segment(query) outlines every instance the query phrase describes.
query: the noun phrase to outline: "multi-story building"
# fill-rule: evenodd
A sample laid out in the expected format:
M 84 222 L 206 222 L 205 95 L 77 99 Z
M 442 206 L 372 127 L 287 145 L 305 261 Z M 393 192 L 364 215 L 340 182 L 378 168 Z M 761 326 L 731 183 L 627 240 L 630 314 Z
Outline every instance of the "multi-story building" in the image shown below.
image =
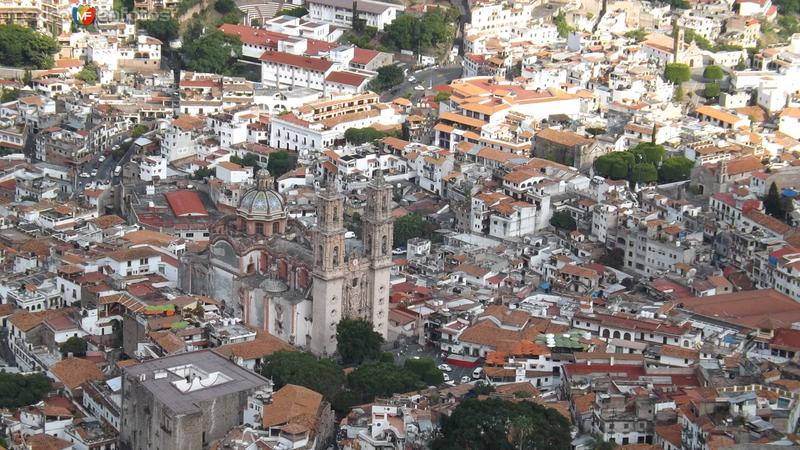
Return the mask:
M 217 353 L 205 350 L 160 358 L 125 368 L 122 377 L 120 444 L 125 450 L 154 450 L 158 449 L 199 450 L 206 448 L 214 441 L 223 438 L 230 429 L 243 423 L 243 413 L 247 408 L 247 397 L 260 389 L 268 387 L 270 382 L 256 373 L 245 369 Z
M 626 226 L 626 233 L 618 232 L 617 239 L 617 247 L 622 248 L 625 255 L 624 263 L 626 270 L 631 270 L 642 275 L 649 276 L 667 272 L 674 269 L 677 263 L 693 264 L 697 255 L 697 248 L 702 241 L 702 237 L 688 235 L 681 225 L 673 224 L 666 224 L 660 218 Z M 634 222 L 630 218 L 628 222 Z
M 404 8 L 399 4 L 370 0 L 361 0 L 354 2 L 347 0 L 311 0 L 306 3 L 309 13 L 309 19 L 317 21 L 325 22 L 338 27 L 351 28 L 355 17 L 365 21 L 366 26 L 374 27 L 382 31 L 385 26 L 391 24 Z

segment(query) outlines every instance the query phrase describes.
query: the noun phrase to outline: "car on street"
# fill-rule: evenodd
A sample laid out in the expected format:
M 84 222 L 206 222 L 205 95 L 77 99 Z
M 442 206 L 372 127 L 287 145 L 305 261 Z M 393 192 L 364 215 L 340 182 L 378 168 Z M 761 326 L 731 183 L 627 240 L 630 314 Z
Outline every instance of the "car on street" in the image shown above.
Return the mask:
M 483 374 L 483 369 L 482 367 L 478 367 L 473 371 L 472 376 L 473 379 L 480 379 Z
M 97 176 L 98 171 L 96 170 L 98 169 L 93 169 L 91 172 L 91 176 L 93 177 Z
M 425 87 L 421 85 L 416 85 L 414 88 L 414 90 L 420 91 L 424 91 L 425 89 Z
M 463 384 L 468 383 L 472 381 L 470 377 L 468 376 L 462 376 L 460 380 L 460 383 Z
M 102 163 L 103 162 L 104 162 L 106 158 L 104 158 L 106 157 L 101 155 L 98 159 L 98 162 Z
M 112 154 L 112 150 L 109 148 L 104 151 L 103 156 L 107 157 L 111 155 Z
M 90 175 L 88 173 L 84 172 L 80 173 L 79 177 L 84 178 L 90 178 Z
M 413 76 L 412 76 L 408 78 L 408 82 L 412 83 L 416 82 L 416 78 Z
M 356 236 L 355 232 L 351 231 L 347 231 L 344 236 L 346 240 L 347 239 L 352 239 L 356 238 Z
M 392 253 L 394 255 L 401 255 L 406 253 L 406 249 L 401 247 L 398 247 L 394 249 L 393 248 Z
M 438 367 L 438 369 L 444 372 L 448 372 L 452 371 L 452 368 L 447 364 L 440 364 Z
M 443 373 L 443 378 L 445 382 L 447 382 L 451 381 L 449 375 L 447 373 Z

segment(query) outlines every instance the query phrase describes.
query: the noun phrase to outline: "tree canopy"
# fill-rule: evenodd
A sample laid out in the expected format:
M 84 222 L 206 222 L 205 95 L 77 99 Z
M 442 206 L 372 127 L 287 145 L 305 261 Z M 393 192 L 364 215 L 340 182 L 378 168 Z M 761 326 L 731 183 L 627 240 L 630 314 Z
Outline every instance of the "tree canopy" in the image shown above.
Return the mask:
M 280 351 L 265 358 L 260 373 L 274 382 L 276 390 L 290 383 L 303 386 L 322 394 L 326 400 L 331 401 L 341 392 L 344 386 L 345 376 L 340 366 L 333 359 L 321 359 L 310 353 L 304 352 Z
M 288 152 L 284 151 L 277 151 L 269 155 L 269 160 L 267 165 L 267 169 L 274 178 L 277 178 L 292 169 L 292 163 L 290 160 Z
M 648 36 L 648 32 L 642 28 L 637 28 L 639 29 L 631 30 L 625 33 L 625 36 L 636 41 L 637 42 L 641 42 L 645 40 Z
M 368 83 L 368 89 L 377 92 L 381 92 L 392 88 L 402 83 L 404 79 L 404 75 L 403 71 L 399 66 L 391 64 L 392 65 L 386 65 L 378 68 L 376 77 Z
M 597 175 L 617 180 L 625 179 L 637 183 L 651 183 L 659 180 L 659 171 L 666 154 L 666 151 L 663 146 L 651 143 L 643 142 L 627 151 L 609 153 L 596 159 L 594 163 L 594 170 Z
M 367 127 L 363 128 L 350 128 L 345 131 L 344 136 L 347 142 L 354 145 L 359 145 L 381 139 L 388 134 L 371 127 Z
M 557 14 L 553 19 L 554 22 L 557 28 L 557 31 L 560 37 L 564 38 L 568 36 L 570 32 L 574 31 L 574 27 L 568 24 L 566 17 L 563 11 Z
M 430 237 L 436 227 L 435 225 L 426 221 L 423 216 L 417 213 L 411 213 L 403 216 L 395 220 L 394 226 L 393 243 L 395 247 L 405 246 L 408 240 L 417 237 Z
M 417 374 L 403 367 L 398 367 L 392 364 L 380 362 L 382 363 L 366 364 L 359 367 L 348 375 L 348 386 L 350 391 L 359 395 L 361 402 L 372 402 L 376 396 L 389 396 L 396 393 L 407 392 L 424 386 Z
M 707 99 L 711 99 L 718 98 L 720 95 L 721 91 L 719 83 L 714 82 L 712 83 L 706 83 L 704 90 L 704 95 Z
M 416 52 L 426 52 L 439 46 L 450 42 L 455 35 L 458 14 L 456 10 L 451 8 L 446 9 L 436 8 L 419 17 L 411 15 L 401 15 L 390 24 L 385 27 L 381 42 L 386 46 L 394 50 L 410 50 Z
M 50 69 L 54 63 L 53 55 L 59 51 L 60 47 L 52 37 L 38 32 L 30 28 L 17 25 L 0 25 L 0 54 L 3 58 L 3 65 L 15 67 L 23 67 L 37 69 Z
M 85 355 L 88 348 L 87 341 L 80 337 L 74 336 L 68 339 L 63 343 L 59 347 L 60 352 L 65 355 L 71 353 L 76 356 L 81 356 Z
M 234 0 L 216 0 L 214 4 L 214 9 L 223 15 L 235 10 L 237 8 L 236 4 Z
M 139 28 L 146 31 L 149 35 L 158 39 L 165 43 L 177 39 L 179 36 L 179 25 L 176 18 L 147 20 L 139 20 L 137 24 Z
M 710 80 L 719 80 L 723 79 L 724 75 L 724 71 L 720 66 L 716 65 L 710 65 L 705 68 L 703 73 L 703 77 Z
M 50 382 L 44 374 L 38 373 L 29 375 L 13 374 L 4 372 L 0 372 L 0 408 L 16 408 L 37 403 L 50 391 Z
M 143 124 L 138 124 L 133 127 L 131 131 L 131 135 L 133 138 L 137 138 L 148 132 L 149 130 L 147 126 Z
M 298 7 L 286 8 L 279 11 L 276 16 L 286 15 L 296 17 L 302 17 L 308 14 L 308 10 L 301 6 L 296 6 Z
M 665 69 L 664 76 L 665 79 L 674 83 L 679 84 L 691 80 L 691 70 L 687 64 L 677 63 L 668 63 Z
M 664 161 L 659 169 L 658 177 L 660 182 L 667 183 L 688 180 L 690 177 L 694 162 L 682 156 L 675 156 L 664 160 Z
M 421 357 L 416 359 L 414 358 L 405 359 L 404 368 L 414 373 L 428 386 L 435 386 L 444 382 L 442 371 L 438 369 L 434 360 L 429 357 Z
M 89 63 L 84 66 L 75 76 L 76 79 L 83 81 L 86 83 L 94 85 L 97 81 L 98 77 L 97 70 L 97 66 L 92 63 Z
M 345 364 L 360 364 L 366 361 L 374 361 L 379 359 L 381 355 L 381 346 L 384 340 L 380 333 L 376 332 L 372 323 L 362 319 L 344 318 L 337 325 L 337 349 Z
M 550 220 L 550 223 L 553 227 L 568 231 L 573 231 L 577 229 L 577 224 L 575 220 L 567 210 L 561 210 L 563 211 L 558 211 L 553 214 Z
M 189 41 L 185 43 L 183 48 L 187 66 L 192 70 L 203 72 L 209 72 L 219 74 L 229 74 L 233 67 L 233 63 L 241 54 L 241 43 L 238 37 L 226 35 L 220 31 L 216 30 L 212 32 Z
M 766 213 L 779 219 L 783 219 L 785 214 L 784 207 L 779 190 L 775 182 L 771 183 L 771 184 L 766 197 L 763 202 Z
M 564 450 L 570 449 L 570 427 L 568 421 L 556 410 L 528 401 L 512 402 L 499 399 L 489 399 L 485 400 L 467 399 L 457 406 L 451 415 L 443 417 L 441 433 L 431 444 L 432 450 L 452 450 L 470 448 L 476 449 L 480 448 L 500 450 L 527 449 L 541 449 Z

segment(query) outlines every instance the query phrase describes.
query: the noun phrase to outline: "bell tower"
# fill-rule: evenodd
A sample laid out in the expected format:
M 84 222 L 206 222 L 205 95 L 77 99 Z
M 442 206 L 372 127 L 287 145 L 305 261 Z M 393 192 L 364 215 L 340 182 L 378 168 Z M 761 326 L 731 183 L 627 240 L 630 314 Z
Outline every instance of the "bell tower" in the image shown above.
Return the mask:
M 393 221 L 391 214 L 392 188 L 391 184 L 386 182 L 380 169 L 367 188 L 367 202 L 362 227 L 362 238 L 366 256 L 369 260 L 369 266 L 367 274 L 368 292 L 371 308 L 370 318 L 376 330 L 387 338 L 390 280 L 390 269 L 392 265 Z
M 332 355 L 336 349 L 336 327 L 342 316 L 342 300 L 345 272 L 345 229 L 343 225 L 344 196 L 339 192 L 333 179 L 329 179 L 325 186 L 317 192 L 317 224 L 313 236 L 313 246 L 314 262 L 312 292 L 313 299 L 312 304 L 312 337 L 310 346 L 313 353 L 320 355 Z

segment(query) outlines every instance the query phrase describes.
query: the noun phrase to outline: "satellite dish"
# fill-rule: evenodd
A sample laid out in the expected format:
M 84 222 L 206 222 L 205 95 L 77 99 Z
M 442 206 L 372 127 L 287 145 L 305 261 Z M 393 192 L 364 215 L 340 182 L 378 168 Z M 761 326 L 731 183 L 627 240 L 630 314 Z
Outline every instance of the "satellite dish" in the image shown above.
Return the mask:
M 691 278 L 695 276 L 697 272 L 698 271 L 694 268 L 692 268 L 686 273 L 687 278 Z

